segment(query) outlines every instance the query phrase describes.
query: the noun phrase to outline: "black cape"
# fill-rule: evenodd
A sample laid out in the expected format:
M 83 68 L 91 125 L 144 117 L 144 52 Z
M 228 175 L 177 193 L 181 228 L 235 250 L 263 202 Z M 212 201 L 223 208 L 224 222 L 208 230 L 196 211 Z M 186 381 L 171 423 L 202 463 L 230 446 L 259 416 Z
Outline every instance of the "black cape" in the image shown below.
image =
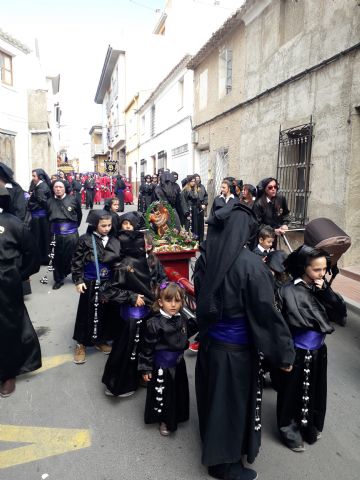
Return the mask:
M 41 352 L 39 342 L 24 303 L 22 289 L 22 280 L 37 272 L 40 267 L 39 260 L 32 235 L 18 218 L 8 213 L 0 213 L 0 326 L 0 380 L 4 381 L 9 378 L 13 378 L 20 374 L 32 371 L 41 367 Z

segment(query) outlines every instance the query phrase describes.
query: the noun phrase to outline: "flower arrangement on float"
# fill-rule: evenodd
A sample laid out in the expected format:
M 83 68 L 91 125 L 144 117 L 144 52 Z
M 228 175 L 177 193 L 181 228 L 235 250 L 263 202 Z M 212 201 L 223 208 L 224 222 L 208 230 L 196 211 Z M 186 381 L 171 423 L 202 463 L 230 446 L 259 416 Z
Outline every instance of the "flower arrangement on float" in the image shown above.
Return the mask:
M 175 218 L 175 213 L 173 208 L 167 201 L 155 201 L 149 205 L 145 214 L 145 221 L 148 231 L 152 234 L 154 249 L 154 253 L 162 253 L 181 252 L 197 250 L 199 246 L 199 242 L 195 235 L 188 231 L 187 232 L 183 226 L 179 231 L 176 227 Z

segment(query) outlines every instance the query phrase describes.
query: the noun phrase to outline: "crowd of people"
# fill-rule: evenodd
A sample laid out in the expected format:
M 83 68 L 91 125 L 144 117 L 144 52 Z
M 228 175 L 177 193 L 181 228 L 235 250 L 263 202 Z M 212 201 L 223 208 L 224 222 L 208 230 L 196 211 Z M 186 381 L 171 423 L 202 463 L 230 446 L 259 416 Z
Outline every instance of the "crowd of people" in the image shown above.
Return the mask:
M 177 430 L 178 423 L 189 419 L 189 388 L 184 354 L 191 338 L 197 333 L 198 351 L 195 380 L 203 463 L 212 477 L 227 480 L 254 480 L 258 473 L 242 464 L 243 455 L 252 464 L 258 454 L 261 437 L 261 405 L 265 371 L 269 372 L 277 397 L 276 415 L 280 438 L 287 447 L 296 452 L 305 451 L 304 441 L 311 445 L 319 439 L 323 429 L 326 407 L 326 335 L 333 332 L 332 321 L 345 325 L 346 307 L 341 297 L 334 292 L 325 277 L 330 266 L 327 252 L 303 245 L 289 255 L 276 248 L 276 239 L 288 229 L 290 214 L 285 198 L 278 193 L 279 186 L 276 178 L 268 177 L 260 182 L 257 188 L 230 177 L 222 179 L 220 195 L 216 196 L 208 212 L 208 197 L 199 175 L 188 175 L 178 186 L 176 173 L 162 172 L 160 176 L 146 176 L 140 188 L 138 210 L 124 213 L 126 184 L 123 178 L 97 177 L 92 174 L 70 178 L 58 175 L 51 180 L 42 169 L 34 169 L 29 191 L 26 195 L 15 181 L 11 169 L 0 163 L 0 379 L 0 396 L 7 397 L 15 391 L 16 376 L 41 367 L 40 346 L 23 301 L 22 282 L 46 264 L 54 276 L 53 289 L 61 288 L 67 275 L 71 274 L 79 299 L 73 336 L 75 342 L 74 363 L 80 365 L 86 362 L 87 348 L 95 348 L 108 356 L 102 377 L 105 395 L 122 398 L 132 396 L 141 385 L 147 388 L 144 416 L 145 424 L 158 424 L 160 434 L 165 437 Z M 144 227 L 143 214 L 156 199 L 166 201 L 174 208 L 177 227 L 183 226 L 203 241 L 205 213 L 208 226 L 206 240 L 201 242 L 194 273 L 196 316 L 184 308 L 186 291 L 181 283 L 169 281 L 153 249 L 152 235 Z M 85 192 L 87 231 L 79 237 L 78 230 L 82 218 L 81 195 Z M 104 202 L 103 208 L 92 209 L 93 204 Z M 104 196 L 96 201 L 97 187 Z

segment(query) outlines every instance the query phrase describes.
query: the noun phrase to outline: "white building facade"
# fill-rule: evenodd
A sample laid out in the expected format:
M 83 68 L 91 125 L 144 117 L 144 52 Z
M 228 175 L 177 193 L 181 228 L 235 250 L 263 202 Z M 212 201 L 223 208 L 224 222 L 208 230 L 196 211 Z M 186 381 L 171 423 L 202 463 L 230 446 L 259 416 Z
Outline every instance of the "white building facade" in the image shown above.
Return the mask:
M 187 54 L 157 87 L 149 98 L 138 110 L 140 124 L 139 143 L 139 152 L 140 166 L 138 170 L 139 180 L 145 175 L 154 173 L 163 170 L 176 171 L 181 179 L 194 172 L 192 133 L 193 85 L 193 73 L 185 67 L 191 58 Z

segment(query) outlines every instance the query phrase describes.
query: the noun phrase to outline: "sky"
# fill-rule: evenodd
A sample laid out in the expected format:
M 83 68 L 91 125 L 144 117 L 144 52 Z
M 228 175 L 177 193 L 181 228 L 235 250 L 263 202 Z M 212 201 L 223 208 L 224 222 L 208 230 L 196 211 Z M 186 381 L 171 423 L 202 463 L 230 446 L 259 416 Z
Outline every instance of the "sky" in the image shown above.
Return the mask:
M 0 28 L 22 41 L 33 50 L 35 43 L 34 39 L 38 38 L 40 57 L 45 75 L 50 76 L 60 74 L 61 139 L 62 146 L 68 147 L 69 158 L 78 157 L 88 159 L 87 167 L 91 167 L 89 131 L 92 125 L 101 124 L 101 106 L 95 104 L 94 99 L 109 44 L 114 48 L 121 49 L 125 38 L 131 33 L 131 38 L 137 38 L 140 43 L 143 33 L 152 33 L 161 12 L 165 8 L 166 0 L 0 0 Z M 225 2 L 242 3 L 242 0 L 192 0 L 211 8 L 222 9 L 230 14 L 232 9 L 225 7 Z
M 90 140 L 89 131 L 92 125 L 101 124 L 101 106 L 94 104 L 94 98 L 109 43 L 115 48 L 119 48 L 126 31 L 138 30 L 140 42 L 142 32 L 153 30 L 157 17 L 165 4 L 165 0 L 33 0 L 0 0 L 0 28 L 22 41 L 34 50 L 34 38 L 38 38 L 41 63 L 46 75 L 56 75 L 60 73 L 60 85 L 62 116 L 61 121 L 61 133 L 62 143 L 69 147 L 70 158 L 77 156 L 90 156 Z

